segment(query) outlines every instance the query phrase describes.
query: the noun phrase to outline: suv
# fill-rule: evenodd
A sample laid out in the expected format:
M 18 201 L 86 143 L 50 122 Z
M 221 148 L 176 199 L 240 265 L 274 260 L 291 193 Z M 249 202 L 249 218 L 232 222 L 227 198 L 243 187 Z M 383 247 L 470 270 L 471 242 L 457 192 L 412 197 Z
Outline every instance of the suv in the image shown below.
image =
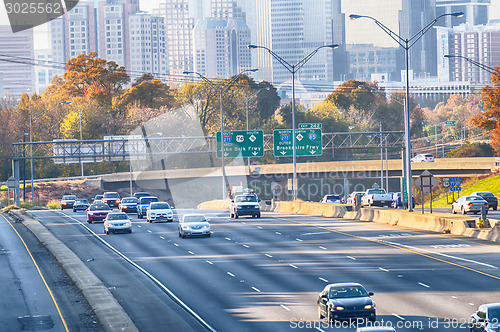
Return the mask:
M 146 212 L 146 216 L 147 222 L 151 223 L 152 222 L 164 220 L 172 222 L 173 220 L 173 213 L 171 209 L 171 208 L 167 202 L 151 202 Z
M 335 203 L 340 204 L 342 199 L 341 198 L 339 195 L 327 194 L 329 195 L 326 195 L 322 198 L 321 203 Z
M 159 201 L 158 197 L 152 196 L 148 196 L 146 197 L 141 197 L 139 200 L 137 207 L 137 216 L 140 220 L 141 219 L 146 215 L 148 209 L 151 202 L 159 202 Z
M 256 218 L 260 218 L 261 214 L 260 213 L 260 209 L 259 200 L 256 195 L 250 194 L 244 194 L 240 195 L 236 195 L 234 199 L 232 200 L 229 208 L 230 212 L 230 218 L 237 218 L 244 215 L 250 215 Z
M 137 198 L 138 200 L 142 197 L 151 197 L 152 195 L 150 193 L 146 192 L 137 192 L 133 194 L 133 197 Z
M 65 195 L 62 197 L 61 204 L 61 210 L 68 209 L 72 209 L 74 204 L 77 199 L 77 196 L 73 195 Z
M 113 207 L 118 207 L 120 202 L 120 195 L 116 192 L 105 192 L 102 199 L 102 203 L 108 204 L 112 210 Z

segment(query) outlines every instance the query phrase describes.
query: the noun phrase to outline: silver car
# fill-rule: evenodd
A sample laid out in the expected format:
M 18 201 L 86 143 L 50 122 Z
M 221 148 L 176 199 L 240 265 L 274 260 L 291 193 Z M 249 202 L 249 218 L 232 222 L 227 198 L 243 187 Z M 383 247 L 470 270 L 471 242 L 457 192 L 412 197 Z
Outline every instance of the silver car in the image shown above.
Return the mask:
M 105 234 L 115 233 L 120 232 L 127 233 L 131 233 L 132 229 L 131 220 L 125 212 L 109 212 L 104 222 L 104 228 Z
M 455 214 L 458 212 L 465 214 L 469 212 L 473 212 L 475 214 L 481 213 L 481 209 L 484 205 L 488 210 L 489 203 L 479 196 L 468 195 L 470 196 L 463 196 L 457 199 L 452 205 L 452 213 Z
M 179 237 L 184 238 L 188 236 L 194 236 L 211 237 L 211 228 L 209 223 L 209 219 L 207 219 L 204 215 L 198 214 L 187 214 L 183 216 L 182 220 L 179 221 L 178 228 Z

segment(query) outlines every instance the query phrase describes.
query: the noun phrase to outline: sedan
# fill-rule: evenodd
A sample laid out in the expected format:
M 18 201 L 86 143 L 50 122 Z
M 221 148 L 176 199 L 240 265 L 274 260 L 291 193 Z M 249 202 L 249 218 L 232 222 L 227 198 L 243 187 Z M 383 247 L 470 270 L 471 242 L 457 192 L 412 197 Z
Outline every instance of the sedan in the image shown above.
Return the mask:
M 459 198 L 454 202 L 452 204 L 452 213 L 455 214 L 459 211 L 463 214 L 467 214 L 469 212 L 473 212 L 475 215 L 481 212 L 482 207 L 486 207 L 488 210 L 488 202 L 479 196 L 467 195 L 469 196 L 463 196 Z
M 483 192 L 474 192 L 470 195 L 479 196 L 485 200 L 489 203 L 489 208 L 492 208 L 493 210 L 497 210 L 498 206 L 498 199 L 495 197 L 493 193 L 489 192 Z
M 68 209 L 72 209 L 75 202 L 76 202 L 77 198 L 77 196 L 73 195 L 64 195 L 61 200 L 61 210 Z
M 433 155 L 429 154 L 419 154 L 412 158 L 411 157 L 411 162 L 434 162 L 434 158 Z
M 93 203 L 87 210 L 87 221 L 88 223 L 92 223 L 95 221 L 103 221 L 111 210 L 109 206 L 109 205 L 102 203 Z
M 106 217 L 104 221 L 104 230 L 105 234 L 116 233 L 120 232 L 125 233 L 131 233 L 132 231 L 131 220 L 125 212 L 110 212 Z
M 81 210 L 85 211 L 90 205 L 88 200 L 86 199 L 77 199 L 74 204 L 73 207 L 73 212 L 75 212 L 79 210 Z
M 490 303 L 488 304 L 484 304 L 479 306 L 478 310 L 471 316 L 470 325 L 470 331 L 477 331 L 496 332 L 500 330 L 500 303 Z
M 126 197 L 122 199 L 118 207 L 120 212 L 137 212 L 137 209 L 138 199 L 134 197 Z
M 367 292 L 361 284 L 355 283 L 337 283 L 327 285 L 319 295 L 317 302 L 319 318 L 322 319 L 327 316 L 328 321 L 341 320 L 356 318 L 364 318 L 369 320 L 372 322 L 376 321 L 376 313 L 375 304 L 371 297 L 374 294 L 371 292 Z
M 180 222 L 179 220 L 178 229 L 179 237 L 184 238 L 188 236 L 196 236 L 211 237 L 211 230 L 208 218 L 207 220 L 204 215 L 198 214 L 186 214 Z

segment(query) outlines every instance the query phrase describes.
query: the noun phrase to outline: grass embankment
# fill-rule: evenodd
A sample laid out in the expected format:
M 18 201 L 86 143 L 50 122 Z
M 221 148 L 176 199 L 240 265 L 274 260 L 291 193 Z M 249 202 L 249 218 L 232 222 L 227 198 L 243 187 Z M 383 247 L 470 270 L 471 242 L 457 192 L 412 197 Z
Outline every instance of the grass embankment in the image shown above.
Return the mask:
M 497 198 L 500 197 L 500 175 L 494 175 L 489 177 L 481 179 L 475 178 L 471 178 L 461 183 L 461 187 L 462 189 L 459 193 L 460 196 L 465 196 L 477 191 L 488 191 L 493 193 Z M 447 204 L 446 192 L 446 188 L 441 187 L 433 193 L 433 201 L 432 206 L 438 208 L 450 208 L 453 200 L 452 192 L 448 190 L 448 200 L 449 204 Z M 426 198 L 426 202 L 425 206 L 427 207 L 430 199 L 430 194 Z M 458 197 L 458 192 L 455 192 L 455 201 Z

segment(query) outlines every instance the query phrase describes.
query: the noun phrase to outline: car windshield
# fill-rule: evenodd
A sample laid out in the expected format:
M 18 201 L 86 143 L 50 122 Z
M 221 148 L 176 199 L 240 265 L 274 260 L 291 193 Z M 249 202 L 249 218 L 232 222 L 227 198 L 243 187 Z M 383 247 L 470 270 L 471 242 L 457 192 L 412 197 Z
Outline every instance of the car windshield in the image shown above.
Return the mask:
M 101 210 L 110 210 L 110 207 L 106 204 L 95 204 L 90 207 L 91 212 L 92 211 Z
M 371 189 L 373 190 L 369 190 L 369 194 L 385 194 L 386 192 L 382 189 Z
M 235 200 L 237 202 L 257 202 L 257 198 L 255 196 L 251 195 L 247 196 L 237 196 Z
M 103 197 L 106 198 L 119 198 L 119 194 L 117 193 L 105 193 Z
M 122 201 L 122 203 L 137 203 L 138 200 L 135 198 L 124 198 Z
M 78 198 L 74 195 L 65 195 L 64 197 L 63 195 L 63 200 L 75 200 Z
M 425 155 L 425 157 L 430 158 L 434 157 L 433 156 L 429 154 L 427 155 Z
M 488 318 L 490 321 L 496 319 L 498 321 L 500 321 L 500 308 L 496 307 L 494 308 L 489 308 L 488 311 L 487 316 L 488 314 Z
M 158 198 L 154 197 L 149 197 L 147 198 L 142 198 L 140 199 L 140 203 L 141 205 L 148 204 L 152 202 L 157 202 L 158 200 Z
M 114 214 L 108 214 L 107 220 L 127 220 L 128 218 L 127 214 L 123 213 L 118 213 Z
M 151 204 L 151 209 L 170 209 L 170 207 L 168 203 L 154 203 L 156 204 Z
M 369 295 L 368 294 L 364 288 L 359 286 L 350 286 L 346 287 L 334 287 L 330 288 L 329 294 L 329 298 L 343 298 L 362 297 L 366 297 Z
M 206 220 L 205 216 L 201 215 L 185 215 L 183 221 L 186 223 L 198 222 L 202 222 L 206 221 Z

